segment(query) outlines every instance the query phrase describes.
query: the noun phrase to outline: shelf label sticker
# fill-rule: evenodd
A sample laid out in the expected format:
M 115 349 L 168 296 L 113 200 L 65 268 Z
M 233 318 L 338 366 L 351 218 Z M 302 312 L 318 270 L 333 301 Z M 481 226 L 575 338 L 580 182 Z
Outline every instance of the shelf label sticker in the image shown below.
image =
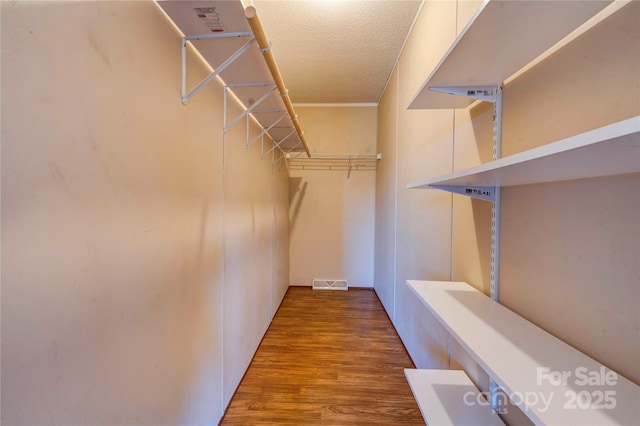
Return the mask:
M 216 11 L 216 7 L 204 7 L 200 8 L 194 8 L 194 10 L 201 21 L 205 27 L 210 32 L 224 32 L 224 27 L 223 23 L 220 19 L 219 15 Z
M 465 191 L 466 195 L 473 196 L 477 196 L 485 198 L 490 198 L 492 197 L 492 193 L 490 190 L 474 188 L 466 188 Z
M 473 97 L 474 96 L 492 96 L 496 95 L 494 90 L 480 89 L 470 89 L 468 90 L 467 91 L 467 96 Z

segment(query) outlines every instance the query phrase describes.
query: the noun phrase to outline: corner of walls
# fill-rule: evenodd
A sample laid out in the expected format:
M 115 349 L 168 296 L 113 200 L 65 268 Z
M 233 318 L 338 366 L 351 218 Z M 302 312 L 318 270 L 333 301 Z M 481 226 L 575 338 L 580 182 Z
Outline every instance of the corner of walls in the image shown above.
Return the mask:
M 447 365 L 447 339 L 439 325 L 411 295 L 405 283 L 409 279 L 448 279 L 450 274 L 451 220 L 451 196 L 437 191 L 409 190 L 407 184 L 449 171 L 452 163 L 452 140 L 453 116 L 450 111 L 425 111 L 407 110 L 406 106 L 428 72 L 437 62 L 455 36 L 456 2 L 425 2 L 414 24 L 391 80 L 381 98 L 379 116 L 379 150 L 393 151 L 394 166 L 388 170 L 381 169 L 377 180 L 376 243 L 376 289 L 409 353 L 419 367 L 427 366 L 434 367 Z M 394 258 L 384 257 L 384 252 L 393 246 Z M 452 31 L 442 31 L 444 26 Z
M 378 105 L 377 118 L 377 151 L 382 154 L 383 159 L 376 170 L 375 227 L 374 288 L 384 308 L 392 321 L 395 322 L 395 288 L 397 252 L 396 248 L 397 226 L 397 158 L 398 142 L 397 138 L 398 128 L 397 124 L 398 108 L 397 92 L 399 67 L 397 65 L 389 80 Z

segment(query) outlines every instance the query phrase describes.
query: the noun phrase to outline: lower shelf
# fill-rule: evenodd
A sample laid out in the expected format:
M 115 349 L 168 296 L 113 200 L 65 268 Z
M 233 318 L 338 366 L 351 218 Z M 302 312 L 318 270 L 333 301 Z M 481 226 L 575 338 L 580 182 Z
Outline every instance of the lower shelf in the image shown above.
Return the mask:
M 407 281 L 408 286 L 451 335 L 512 400 L 535 425 L 640 425 L 640 387 L 632 382 L 567 344 L 463 282 Z
M 456 370 L 405 369 L 405 374 L 427 425 L 484 425 L 488 426 L 499 425 L 504 425 L 499 416 L 487 405 L 486 401 L 464 371 Z

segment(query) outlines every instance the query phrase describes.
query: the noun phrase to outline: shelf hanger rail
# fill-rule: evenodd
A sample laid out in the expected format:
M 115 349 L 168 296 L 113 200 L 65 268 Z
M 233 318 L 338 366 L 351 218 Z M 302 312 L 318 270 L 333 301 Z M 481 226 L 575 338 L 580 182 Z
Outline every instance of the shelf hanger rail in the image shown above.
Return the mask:
M 311 158 L 311 153 L 287 90 L 271 50 L 271 43 L 267 39 L 254 7 L 249 5 L 244 11 L 244 16 L 251 30 L 250 31 L 182 36 L 181 43 L 182 74 L 181 79 L 181 101 L 185 106 L 189 99 L 236 61 L 256 43 L 263 57 L 274 82 L 264 83 L 224 84 L 224 122 L 223 133 L 225 133 L 242 119 L 247 117 L 247 130 L 249 126 L 249 116 L 252 115 L 255 119 L 256 108 L 277 90 L 286 110 L 266 112 L 287 112 L 265 128 L 261 123 L 262 130 L 258 136 L 249 141 L 248 130 L 246 145 L 247 149 L 259 139 L 262 139 L 264 145 L 264 136 L 277 124 L 289 116 L 293 126 L 293 133 L 297 133 L 300 141 L 293 149 L 283 150 L 281 145 L 291 134 L 279 141 L 274 141 L 273 147 L 266 153 L 262 153 L 263 157 L 278 147 L 282 152 L 281 159 L 288 153 L 302 145 L 307 156 Z M 236 37 L 249 37 L 249 40 L 245 43 L 192 89 L 187 92 L 187 42 L 200 40 L 230 38 Z M 246 108 L 240 115 L 234 118 L 231 122 L 227 123 L 227 90 L 232 87 L 261 86 L 274 86 L 254 103 Z
M 382 154 L 316 154 L 310 158 L 300 158 L 300 154 L 293 156 L 287 153 L 286 157 L 291 170 L 347 170 L 347 179 L 349 179 L 352 171 L 376 170 L 378 162 L 382 159 Z
M 261 51 L 284 103 L 285 107 L 289 113 L 291 119 L 301 141 L 307 156 L 311 158 L 311 154 L 291 101 L 287 90 L 271 50 L 271 44 L 266 37 L 254 6 L 250 6 L 245 9 L 245 16 Z

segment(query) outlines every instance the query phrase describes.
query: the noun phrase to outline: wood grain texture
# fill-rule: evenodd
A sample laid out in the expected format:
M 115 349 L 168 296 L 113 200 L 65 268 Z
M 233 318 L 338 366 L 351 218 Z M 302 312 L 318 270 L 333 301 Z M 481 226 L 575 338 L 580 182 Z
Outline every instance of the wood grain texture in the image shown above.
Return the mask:
M 292 424 L 302 425 L 319 424 L 328 425 L 425 424 L 403 373 L 403 368 L 415 368 L 373 290 L 315 291 L 308 287 L 290 287 L 246 374 L 221 421 L 221 425 Z

